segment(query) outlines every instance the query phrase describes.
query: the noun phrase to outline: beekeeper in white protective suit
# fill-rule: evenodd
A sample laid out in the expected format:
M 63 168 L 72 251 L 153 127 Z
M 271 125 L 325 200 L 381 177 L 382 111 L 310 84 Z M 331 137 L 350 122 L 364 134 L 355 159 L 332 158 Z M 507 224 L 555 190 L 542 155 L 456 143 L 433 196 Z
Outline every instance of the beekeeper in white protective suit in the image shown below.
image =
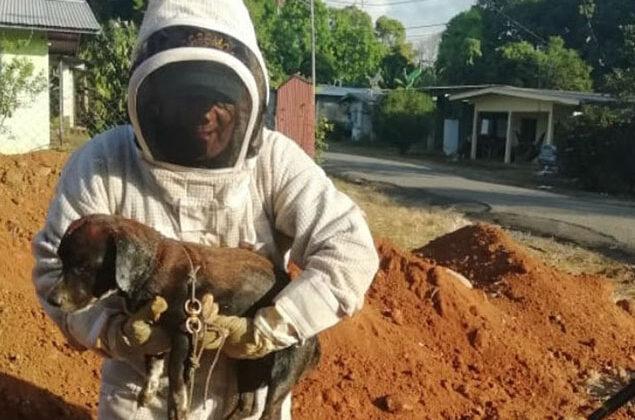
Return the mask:
M 235 358 L 254 358 L 289 346 L 330 327 L 359 309 L 379 263 L 372 238 L 359 209 L 344 195 L 337 191 L 324 173 L 292 140 L 262 127 L 268 93 L 267 74 L 247 10 L 240 0 L 158 0 L 151 2 L 140 30 L 129 87 L 129 115 L 133 125 L 114 128 L 94 138 L 68 160 L 49 208 L 46 225 L 32 242 L 36 261 L 33 277 L 41 304 L 73 344 L 105 354 L 99 405 L 99 419 L 157 419 L 166 417 L 166 378 L 161 379 L 160 404 L 140 408 L 136 401 L 145 379 L 144 355 L 162 351 L 160 336 L 154 329 L 143 343 L 135 345 L 125 336 L 130 317 L 123 311 L 120 298 L 113 296 L 82 312 L 66 315 L 45 303 L 46 294 L 61 274 L 61 264 L 56 251 L 64 232 L 72 221 L 84 215 L 96 213 L 117 214 L 140 221 L 173 238 L 207 244 L 233 247 L 246 245 L 269 257 L 281 268 L 287 256 L 303 269 L 302 274 L 276 297 L 274 306 L 261 309 L 253 319 L 240 319 L 230 334 L 227 353 Z M 192 411 L 194 418 L 221 418 L 235 401 L 236 387 L 232 359 L 223 355 L 212 376 L 212 385 L 205 405 L 202 400 L 202 383 L 214 353 L 208 350 L 197 373 Z M 258 409 L 263 409 L 265 389 L 258 392 Z M 290 396 L 285 402 L 284 417 L 290 418 Z

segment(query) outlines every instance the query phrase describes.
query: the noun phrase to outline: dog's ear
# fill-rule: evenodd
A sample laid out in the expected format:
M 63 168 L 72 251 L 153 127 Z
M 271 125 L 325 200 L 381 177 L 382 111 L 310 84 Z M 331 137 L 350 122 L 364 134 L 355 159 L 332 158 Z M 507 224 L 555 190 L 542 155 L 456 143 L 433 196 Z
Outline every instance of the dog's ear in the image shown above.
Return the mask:
M 115 270 L 116 282 L 119 289 L 128 295 L 143 285 L 145 279 L 152 266 L 152 261 L 154 257 L 154 252 L 147 247 L 141 246 L 139 242 L 133 238 L 125 236 L 116 238 L 115 242 L 116 246 L 116 253 Z

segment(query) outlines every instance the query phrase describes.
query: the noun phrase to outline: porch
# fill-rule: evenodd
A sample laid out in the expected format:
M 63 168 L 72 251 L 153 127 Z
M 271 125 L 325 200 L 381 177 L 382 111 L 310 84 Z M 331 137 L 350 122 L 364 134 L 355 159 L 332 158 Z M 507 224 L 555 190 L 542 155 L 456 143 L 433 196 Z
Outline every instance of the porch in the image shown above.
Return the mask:
M 506 86 L 492 86 L 449 96 L 449 101 L 463 101 L 473 105 L 474 109 L 470 142 L 470 158 L 502 159 L 506 164 L 519 159 L 532 160 L 538 153 L 541 146 L 554 144 L 554 131 L 557 124 L 569 117 L 584 103 L 610 102 L 612 98 L 604 94 L 518 88 Z

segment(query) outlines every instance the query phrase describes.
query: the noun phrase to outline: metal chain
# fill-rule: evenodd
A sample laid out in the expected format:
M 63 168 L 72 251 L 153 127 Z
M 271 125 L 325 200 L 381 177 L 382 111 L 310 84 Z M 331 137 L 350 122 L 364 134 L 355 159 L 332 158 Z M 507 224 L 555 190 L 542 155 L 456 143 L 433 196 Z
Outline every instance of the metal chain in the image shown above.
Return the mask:
M 188 406 L 187 413 L 190 414 L 194 391 L 194 375 L 196 371 L 200 366 L 200 360 L 205 349 L 202 343 L 209 327 L 221 337 L 221 341 L 207 375 L 205 383 L 204 396 L 204 407 L 206 407 L 211 377 L 218 360 L 226 338 L 223 331 L 208 323 L 206 319 L 201 319 L 203 314 L 203 306 L 200 300 L 196 296 L 196 288 L 197 276 L 200 266 L 195 267 L 190 256 L 185 247 L 182 247 L 189 261 L 190 269 L 188 273 L 188 277 L 190 290 L 190 298 L 185 302 L 184 307 L 185 311 L 188 316 L 185 322 L 185 327 L 187 331 L 192 337 L 192 352 L 190 356 L 190 371 L 188 375 L 190 379 L 188 394 Z

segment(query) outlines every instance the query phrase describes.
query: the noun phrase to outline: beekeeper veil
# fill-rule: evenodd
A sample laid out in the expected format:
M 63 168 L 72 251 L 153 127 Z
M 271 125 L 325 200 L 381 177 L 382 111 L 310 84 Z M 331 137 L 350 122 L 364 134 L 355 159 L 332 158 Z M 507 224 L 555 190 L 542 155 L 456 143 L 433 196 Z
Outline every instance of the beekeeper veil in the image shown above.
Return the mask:
M 128 88 L 128 109 L 137 140 L 146 159 L 152 162 L 172 165 L 230 171 L 241 167 L 243 161 L 256 155 L 261 144 L 263 117 L 268 95 L 267 75 L 248 11 L 241 0 L 152 0 L 149 5 L 141 26 L 133 58 L 133 69 Z

